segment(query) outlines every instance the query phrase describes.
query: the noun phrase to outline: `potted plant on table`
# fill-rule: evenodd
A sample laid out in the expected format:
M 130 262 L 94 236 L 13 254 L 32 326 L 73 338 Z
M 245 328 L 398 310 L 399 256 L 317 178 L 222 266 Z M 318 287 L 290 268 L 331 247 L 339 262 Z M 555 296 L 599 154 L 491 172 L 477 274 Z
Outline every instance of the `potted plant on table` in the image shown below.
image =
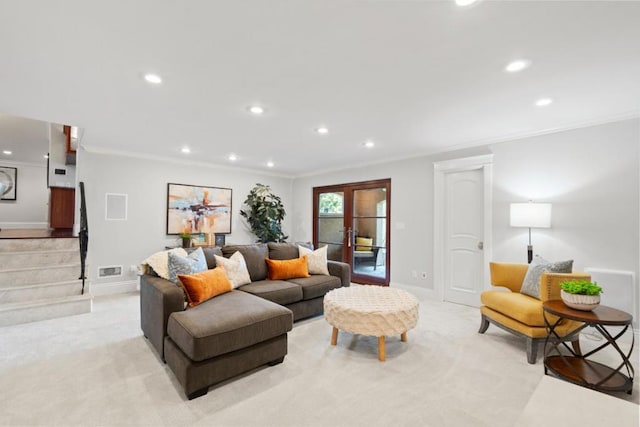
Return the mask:
M 590 311 L 599 305 L 600 301 L 600 295 L 603 291 L 601 287 L 595 281 L 591 282 L 587 280 L 573 280 L 560 283 L 561 291 L 561 298 L 566 305 L 577 310 Z
M 182 247 L 185 248 L 190 248 L 192 243 L 192 237 L 191 233 L 187 232 L 182 232 L 181 234 L 180 232 L 180 237 L 182 240 Z

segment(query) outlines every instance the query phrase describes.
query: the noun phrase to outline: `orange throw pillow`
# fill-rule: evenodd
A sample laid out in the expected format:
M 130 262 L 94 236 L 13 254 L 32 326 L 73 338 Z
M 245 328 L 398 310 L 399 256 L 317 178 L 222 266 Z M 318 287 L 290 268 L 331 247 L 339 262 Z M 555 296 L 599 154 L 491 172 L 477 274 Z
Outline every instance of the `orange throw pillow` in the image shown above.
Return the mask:
M 271 280 L 284 280 L 288 279 L 309 277 L 307 262 L 307 255 L 296 259 L 286 260 L 274 260 L 267 258 L 266 260 L 268 267 L 268 278 Z
M 178 275 L 178 279 L 186 294 L 189 307 L 193 307 L 201 303 L 218 295 L 228 292 L 232 290 L 232 285 L 227 276 L 223 267 L 219 266 L 213 269 L 190 275 Z

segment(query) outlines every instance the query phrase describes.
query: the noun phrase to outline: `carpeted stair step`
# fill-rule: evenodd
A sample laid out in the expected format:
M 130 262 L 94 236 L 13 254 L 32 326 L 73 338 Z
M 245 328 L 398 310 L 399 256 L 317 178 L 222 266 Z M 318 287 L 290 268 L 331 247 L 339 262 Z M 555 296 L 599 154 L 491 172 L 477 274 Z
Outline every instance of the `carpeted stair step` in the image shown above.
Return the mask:
M 48 250 L 13 252 L 0 252 L 0 270 L 8 269 L 36 267 L 50 266 L 64 264 L 78 263 L 80 259 L 80 254 L 77 248 L 72 249 Z
M 5 304 L 9 304 L 25 302 L 33 302 L 51 299 L 81 295 L 82 291 L 82 280 L 48 283 L 36 284 L 12 287 L 8 287 L 0 289 L 0 307 Z M 86 280 L 85 289 L 85 293 L 89 293 L 89 282 Z
M 47 266 L 20 268 L 0 269 L 0 289 L 13 288 L 25 285 L 71 281 L 80 279 L 80 263 L 73 263 Z
M 91 313 L 92 299 L 91 294 L 82 295 L 70 296 L 39 301 L 17 303 L 5 304 L 0 305 L 0 327 L 26 323 L 80 314 Z
M 0 239 L 0 253 L 9 252 L 15 253 L 16 252 L 39 251 L 71 250 L 74 249 L 79 252 L 79 245 L 78 238 L 63 238 L 41 239 L 28 239 Z

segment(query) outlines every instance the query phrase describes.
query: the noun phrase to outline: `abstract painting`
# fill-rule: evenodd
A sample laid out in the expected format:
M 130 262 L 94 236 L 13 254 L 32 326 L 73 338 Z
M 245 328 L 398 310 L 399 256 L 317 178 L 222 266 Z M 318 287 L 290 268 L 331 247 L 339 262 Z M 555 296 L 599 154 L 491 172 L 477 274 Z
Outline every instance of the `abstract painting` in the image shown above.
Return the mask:
M 8 167 L 0 166 L 0 200 L 8 200 L 15 201 L 17 192 L 17 168 L 13 167 Z
M 167 194 L 167 234 L 171 235 L 183 233 L 189 233 L 193 234 L 206 233 L 226 234 L 231 233 L 232 190 L 227 188 L 210 187 L 191 185 L 169 183 Z

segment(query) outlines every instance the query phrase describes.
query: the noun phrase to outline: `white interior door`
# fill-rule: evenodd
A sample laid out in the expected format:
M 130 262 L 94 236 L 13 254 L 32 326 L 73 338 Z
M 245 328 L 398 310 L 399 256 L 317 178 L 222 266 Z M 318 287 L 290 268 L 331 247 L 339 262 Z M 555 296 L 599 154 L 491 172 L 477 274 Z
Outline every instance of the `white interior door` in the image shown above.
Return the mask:
M 473 306 L 480 306 L 480 296 L 483 289 L 483 270 L 484 198 L 484 178 L 482 169 L 446 173 L 445 178 L 444 247 L 444 299 L 451 302 Z

